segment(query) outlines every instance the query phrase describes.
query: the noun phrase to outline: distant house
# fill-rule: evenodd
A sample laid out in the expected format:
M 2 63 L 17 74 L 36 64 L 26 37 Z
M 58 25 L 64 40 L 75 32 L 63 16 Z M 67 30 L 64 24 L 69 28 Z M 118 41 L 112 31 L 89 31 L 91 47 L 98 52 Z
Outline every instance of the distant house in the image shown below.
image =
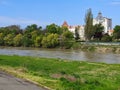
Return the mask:
M 108 34 L 111 36 L 113 35 L 114 30 L 109 30 Z
M 70 25 L 70 27 L 66 21 L 65 20 L 63 24 L 62 25 L 62 26 L 67 27 L 69 31 L 71 31 L 74 35 L 75 38 L 75 29 L 78 28 L 79 36 L 81 40 L 85 40 L 84 33 L 84 26 L 80 25 L 82 26 L 79 25 L 73 26 Z

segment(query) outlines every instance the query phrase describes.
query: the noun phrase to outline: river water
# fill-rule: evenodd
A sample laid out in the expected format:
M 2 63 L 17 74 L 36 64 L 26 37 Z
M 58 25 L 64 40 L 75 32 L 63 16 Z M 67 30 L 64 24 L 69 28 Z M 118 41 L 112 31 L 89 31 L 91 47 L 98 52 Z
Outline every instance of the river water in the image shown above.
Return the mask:
M 120 54 L 110 53 L 106 53 L 90 52 L 78 50 L 71 50 L 55 49 L 46 49 L 30 48 L 14 48 L 6 47 L 8 48 L 4 47 L 0 47 L 0 54 L 5 55 L 13 55 L 28 56 L 40 57 L 55 58 L 59 58 L 67 60 L 71 60 L 82 61 L 97 62 L 99 62 L 111 64 L 120 64 Z

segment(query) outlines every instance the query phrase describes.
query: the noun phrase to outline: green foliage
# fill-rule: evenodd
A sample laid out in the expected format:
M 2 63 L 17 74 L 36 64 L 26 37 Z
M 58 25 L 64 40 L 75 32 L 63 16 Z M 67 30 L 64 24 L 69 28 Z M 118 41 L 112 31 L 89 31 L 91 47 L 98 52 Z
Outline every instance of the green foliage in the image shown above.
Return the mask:
M 106 34 L 102 37 L 101 41 L 106 42 L 111 42 L 112 41 L 112 37 L 107 34 Z
M 75 49 L 80 49 L 81 45 L 80 42 L 77 42 L 73 43 L 73 44 L 72 48 Z
M 73 39 L 73 33 L 69 31 L 65 31 L 64 33 L 63 31 L 63 36 L 64 38 Z
M 62 29 L 58 26 L 54 24 L 50 24 L 52 25 L 48 25 L 46 28 L 48 33 L 59 34 L 63 33 L 62 32 Z
M 4 42 L 6 46 L 13 46 L 13 41 L 14 35 L 12 34 L 8 34 L 8 35 L 4 37 Z
M 103 34 L 104 26 L 101 25 L 103 24 L 95 24 L 93 27 L 94 33 L 95 34 L 93 34 L 95 39 L 101 40 L 101 39 L 103 35 L 102 32 Z
M 34 41 L 35 47 L 41 47 L 42 45 L 42 36 L 37 36 Z
M 0 45 L 4 45 L 4 37 L 3 33 L 0 33 Z
M 120 39 L 120 26 L 118 25 L 117 24 L 114 28 L 113 37 L 115 39 Z
M 91 36 L 92 37 L 94 33 L 93 28 L 93 19 L 92 10 L 90 9 L 88 9 L 86 14 L 85 17 L 85 36 L 86 40 L 91 40 Z
M 61 41 L 60 41 L 62 45 L 61 47 L 63 47 L 67 49 L 71 48 L 73 44 L 74 40 L 73 42 L 73 33 L 69 31 L 64 31 L 66 32 L 63 32 L 61 39 Z
M 16 34 L 16 38 L 15 36 L 13 40 L 14 46 L 21 46 L 22 44 L 22 37 L 23 39 L 22 34 L 18 34 L 17 36 Z
M 75 30 L 75 39 L 76 41 L 80 39 L 79 34 L 79 30 L 78 32 L 79 28 L 80 27 L 76 27 Z
M 24 34 L 29 34 L 34 31 L 38 31 L 41 32 L 42 27 L 41 26 L 39 27 L 35 24 L 31 24 L 33 25 L 28 25 L 24 31 Z
M 70 31 L 68 29 L 68 27 L 62 26 L 61 29 L 62 29 L 62 33 L 66 31 Z
M 24 35 L 22 39 L 22 46 L 27 47 L 29 47 L 33 45 L 33 43 L 31 39 L 30 40 L 29 35 Z
M 43 37 L 42 44 L 42 46 L 46 48 L 56 48 L 54 47 L 58 46 L 59 43 L 58 38 L 59 37 L 58 34 L 50 34 L 46 37 L 47 36 Z

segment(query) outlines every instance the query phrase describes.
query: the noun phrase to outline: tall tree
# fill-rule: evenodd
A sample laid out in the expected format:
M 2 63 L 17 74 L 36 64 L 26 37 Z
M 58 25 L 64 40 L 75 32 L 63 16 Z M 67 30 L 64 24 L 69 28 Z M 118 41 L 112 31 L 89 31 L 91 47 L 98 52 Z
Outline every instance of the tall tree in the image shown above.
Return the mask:
M 76 40 L 80 39 L 79 34 L 79 27 L 76 27 L 75 30 L 75 40 Z
M 88 9 L 86 14 L 85 17 L 85 38 L 87 41 L 92 39 L 91 38 L 93 35 L 93 17 L 92 10 L 90 9 Z

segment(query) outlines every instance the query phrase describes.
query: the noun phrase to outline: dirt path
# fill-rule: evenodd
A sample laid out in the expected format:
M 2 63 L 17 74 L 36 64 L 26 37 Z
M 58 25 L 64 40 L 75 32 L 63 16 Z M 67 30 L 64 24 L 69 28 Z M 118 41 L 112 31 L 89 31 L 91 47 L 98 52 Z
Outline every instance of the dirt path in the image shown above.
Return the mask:
M 10 75 L 5 73 L 5 72 L 0 71 L 0 90 L 47 90 L 42 88 L 41 88 L 34 84 L 22 79 L 19 79 Z

